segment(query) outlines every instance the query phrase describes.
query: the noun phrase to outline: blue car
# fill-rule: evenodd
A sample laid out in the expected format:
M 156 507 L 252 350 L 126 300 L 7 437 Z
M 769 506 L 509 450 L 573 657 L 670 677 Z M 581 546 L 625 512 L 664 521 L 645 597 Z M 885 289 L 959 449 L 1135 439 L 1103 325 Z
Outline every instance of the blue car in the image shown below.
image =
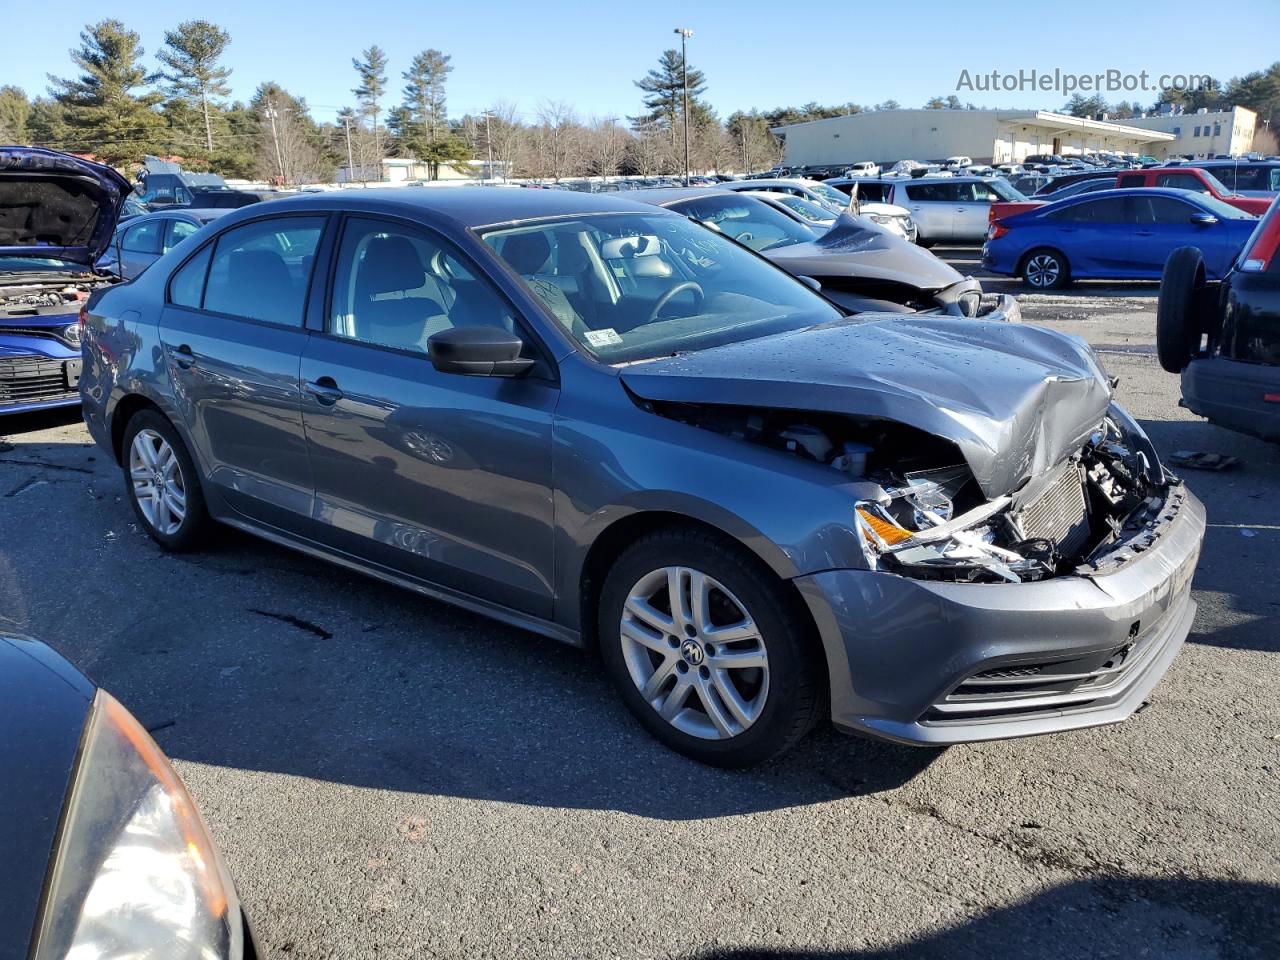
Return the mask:
M 1191 191 L 1160 188 L 1131 188 L 1074 197 L 1001 219 L 991 225 L 983 251 L 983 267 L 994 273 L 1021 277 L 1027 286 L 1041 290 L 1060 288 L 1077 279 L 1126 279 L 1159 280 L 1169 253 L 1188 244 L 1202 250 L 1207 277 L 1213 281 L 1224 276 L 1233 258 L 1257 224 L 1257 218 L 1215 198 Z
M 50 150 L 27 147 L 0 147 L 0 415 L 79 404 L 80 358 L 79 311 L 94 291 L 117 281 L 94 270 L 93 265 L 107 247 L 130 190 L 129 181 L 109 167 Z

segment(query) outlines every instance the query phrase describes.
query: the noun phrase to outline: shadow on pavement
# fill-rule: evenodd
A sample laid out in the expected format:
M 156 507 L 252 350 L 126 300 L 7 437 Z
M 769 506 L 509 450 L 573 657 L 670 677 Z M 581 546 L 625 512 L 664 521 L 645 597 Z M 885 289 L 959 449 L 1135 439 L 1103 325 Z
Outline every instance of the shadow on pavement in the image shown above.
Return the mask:
M 1280 545 L 1280 446 L 1227 430 L 1202 420 L 1141 420 L 1163 461 L 1180 449 L 1236 456 L 1241 464 L 1232 470 L 1219 472 L 1171 467 L 1205 504 L 1209 526 L 1193 586 L 1199 591 L 1212 591 L 1230 606 L 1230 616 L 1213 618 L 1226 624 L 1207 634 L 1194 627 L 1189 642 L 1222 647 L 1280 652 L 1280 634 L 1275 625 L 1280 609 L 1280 581 L 1275 577 L 1274 560 Z
M 1250 883 L 1205 880 L 1104 877 L 1057 886 L 1014 906 L 991 911 L 967 923 L 897 947 L 825 951 L 798 951 L 740 948 L 694 954 L 697 960 L 928 960 L 989 960 L 996 957 L 1023 960 L 1084 960 L 1088 958 L 1158 958 L 1166 960 L 1260 960 L 1280 956 L 1280 888 Z M 860 931 L 848 930 L 845 938 L 856 941 Z

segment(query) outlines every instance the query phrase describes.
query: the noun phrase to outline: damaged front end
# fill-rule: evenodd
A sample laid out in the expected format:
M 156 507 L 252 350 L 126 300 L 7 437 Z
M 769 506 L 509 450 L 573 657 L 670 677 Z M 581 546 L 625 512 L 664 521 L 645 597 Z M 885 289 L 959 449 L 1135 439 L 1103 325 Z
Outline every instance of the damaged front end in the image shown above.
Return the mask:
M 1007 494 L 988 498 L 953 443 L 903 424 L 826 413 L 641 401 L 642 407 L 667 418 L 790 454 L 844 474 L 851 492 L 850 516 L 868 569 L 919 579 L 963 583 L 1015 583 L 1039 581 L 1084 570 L 1147 526 L 1165 502 L 1171 481 L 1141 428 L 1114 403 L 1083 446 Z
M 1145 438 L 1123 411 L 1115 406 L 1082 449 L 1012 494 L 968 506 L 963 499 L 972 478 L 963 466 L 883 476 L 880 495 L 858 501 L 854 515 L 870 568 L 918 578 L 962 582 L 1032 582 L 1081 570 L 1144 524 L 1146 516 L 1164 502 L 1168 479 Z

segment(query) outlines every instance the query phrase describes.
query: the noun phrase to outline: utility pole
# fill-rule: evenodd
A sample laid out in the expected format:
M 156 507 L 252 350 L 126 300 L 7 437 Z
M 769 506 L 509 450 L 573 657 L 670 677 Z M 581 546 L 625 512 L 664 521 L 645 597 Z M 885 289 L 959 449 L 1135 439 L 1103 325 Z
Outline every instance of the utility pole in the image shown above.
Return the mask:
M 344 113 L 343 118 L 346 136 L 346 142 L 348 157 L 348 182 L 351 182 L 354 177 L 355 173 L 352 148 L 350 124 L 350 116 Z
M 276 116 L 277 112 L 274 100 L 268 100 L 266 112 L 270 120 L 276 158 L 282 184 L 286 183 L 286 179 L 279 138 L 276 122 Z
M 487 110 L 483 115 L 486 122 L 486 142 L 488 158 L 486 173 L 486 180 L 492 179 L 493 169 L 493 156 L 491 134 L 490 124 L 492 116 Z
M 684 174 L 683 181 L 685 186 L 689 186 L 690 162 L 689 119 L 689 96 L 687 58 L 687 40 L 693 36 L 693 30 L 685 28 L 677 28 L 673 31 L 682 37 L 681 51 L 682 55 L 683 87 L 683 123 L 684 145 Z

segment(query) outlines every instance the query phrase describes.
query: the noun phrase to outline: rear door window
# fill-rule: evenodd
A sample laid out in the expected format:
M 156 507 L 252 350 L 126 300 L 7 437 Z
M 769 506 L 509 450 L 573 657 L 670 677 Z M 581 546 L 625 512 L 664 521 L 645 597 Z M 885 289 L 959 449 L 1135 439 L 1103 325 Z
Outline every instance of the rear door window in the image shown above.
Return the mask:
M 147 254 L 158 254 L 161 250 L 161 240 L 166 221 L 160 217 L 127 228 L 122 239 L 122 247 L 125 251 Z
M 225 231 L 218 237 L 210 265 L 202 306 L 209 311 L 289 326 L 301 326 L 311 269 L 325 221 L 323 217 L 278 217 L 254 222 Z
M 1117 186 L 1121 188 L 1132 187 L 1141 187 L 1145 185 L 1146 178 L 1145 174 L 1140 173 L 1136 174 L 1122 174 L 1118 177 Z

